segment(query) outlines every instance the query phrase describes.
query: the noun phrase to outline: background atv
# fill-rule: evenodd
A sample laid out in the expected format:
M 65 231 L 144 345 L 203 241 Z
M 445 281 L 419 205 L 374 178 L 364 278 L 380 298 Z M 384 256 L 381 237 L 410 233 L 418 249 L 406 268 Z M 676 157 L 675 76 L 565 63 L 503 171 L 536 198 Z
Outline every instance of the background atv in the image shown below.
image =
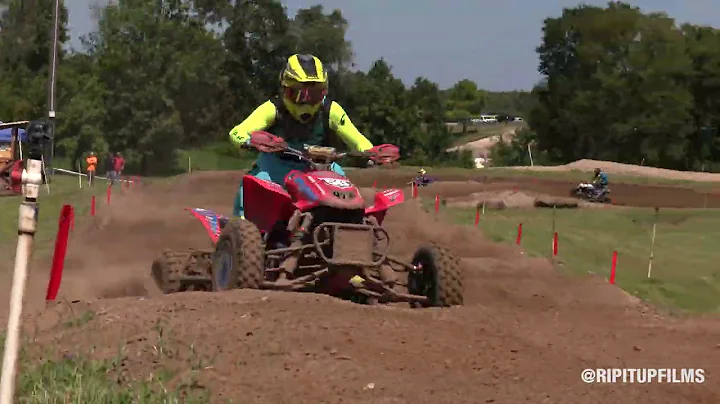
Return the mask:
M 609 189 L 602 191 L 598 193 L 595 189 L 593 185 L 588 183 L 580 183 L 577 187 L 573 188 L 570 193 L 570 196 L 575 197 L 586 200 L 592 202 L 608 203 L 612 203 L 609 195 L 610 193 Z
M 418 176 L 408 183 L 408 185 L 412 185 L 413 184 L 418 187 L 428 186 L 429 185 L 437 181 L 437 179 L 433 177 L 427 177 L 427 176 L 423 179 Z
M 308 169 L 292 171 L 285 178 L 285 187 L 250 176 L 243 177 L 246 220 L 225 217 L 208 210 L 195 208 L 189 211 L 202 222 L 215 245 L 213 250 L 166 251 L 152 265 L 152 277 L 164 293 L 192 290 L 208 290 L 219 291 L 238 288 L 266 289 L 323 293 L 364 303 L 408 302 L 413 306 L 450 306 L 463 304 L 462 274 L 458 259 L 441 246 L 429 245 L 419 247 L 409 264 L 389 255 L 390 238 L 382 224 L 388 209 L 405 201 L 403 191 L 396 188 L 374 193 L 370 207 L 350 180 L 329 170 L 329 164 L 346 155 L 324 147 L 306 147 L 302 152 L 283 145 L 280 149 L 272 135 L 261 133 L 252 135 L 251 145 L 263 151 L 279 148 L 279 153 L 306 163 Z M 374 150 L 384 150 L 382 158 L 388 160 L 388 150 L 398 149 L 390 144 Z M 378 162 L 378 153 L 360 155 Z

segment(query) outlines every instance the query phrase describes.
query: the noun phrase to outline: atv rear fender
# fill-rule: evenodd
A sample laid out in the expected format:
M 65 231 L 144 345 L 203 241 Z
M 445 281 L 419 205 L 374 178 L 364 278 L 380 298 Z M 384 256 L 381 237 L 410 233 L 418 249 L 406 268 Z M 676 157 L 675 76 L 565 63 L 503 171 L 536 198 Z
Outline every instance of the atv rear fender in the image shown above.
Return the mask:
M 224 227 L 231 219 L 227 217 L 216 213 L 210 210 L 199 208 L 186 208 L 192 215 L 200 221 L 207 232 L 214 246 L 217 242 L 221 232 Z

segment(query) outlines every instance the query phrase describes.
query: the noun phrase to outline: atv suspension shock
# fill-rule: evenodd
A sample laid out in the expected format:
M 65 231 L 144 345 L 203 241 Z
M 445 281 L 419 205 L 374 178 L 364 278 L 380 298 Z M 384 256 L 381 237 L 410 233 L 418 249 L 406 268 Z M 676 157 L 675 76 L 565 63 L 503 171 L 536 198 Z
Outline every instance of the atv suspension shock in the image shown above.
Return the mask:
M 279 266 L 280 271 L 279 272 L 278 281 L 287 280 L 288 276 L 293 274 L 304 251 L 298 248 L 303 245 L 303 239 L 307 236 L 308 232 L 307 230 L 312 222 L 312 216 L 310 213 L 300 214 L 298 210 L 289 221 L 288 226 L 288 230 L 292 232 L 291 242 L 289 248 L 297 248 L 297 250 L 290 253 Z

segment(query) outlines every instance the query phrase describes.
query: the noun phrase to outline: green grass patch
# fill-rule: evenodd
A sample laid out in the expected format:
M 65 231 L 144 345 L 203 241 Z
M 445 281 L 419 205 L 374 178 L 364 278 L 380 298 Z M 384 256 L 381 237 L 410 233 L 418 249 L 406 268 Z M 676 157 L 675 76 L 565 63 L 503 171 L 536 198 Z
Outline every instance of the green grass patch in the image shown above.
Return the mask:
M 38 203 L 39 207 L 37 232 L 35 236 L 34 255 L 41 256 L 48 252 L 55 237 L 57 231 L 59 214 L 64 204 L 70 204 L 74 207 L 76 219 L 76 227 L 83 217 L 89 216 L 90 205 L 92 195 L 96 195 L 97 201 L 97 209 L 102 209 L 107 188 L 106 183 L 98 179 L 95 186 L 90 188 L 85 181 L 81 190 L 79 187 L 77 178 L 63 175 L 56 175 L 51 178 L 49 195 L 45 186 L 41 187 Z M 19 205 L 23 201 L 23 196 L 0 197 L 0 255 L 5 256 L 14 256 L 14 250 L 17 240 L 18 211 Z M 0 263 L 0 268 L 4 268 L 4 264 Z M 117 191 L 120 187 L 116 186 Z
M 122 370 L 123 347 L 115 358 L 104 360 L 90 359 L 91 353 L 84 355 L 65 354 L 61 359 L 46 359 L 55 356 L 51 351 L 44 355 L 45 359 L 31 360 L 26 351 L 21 351 L 18 366 L 18 382 L 15 394 L 17 402 L 26 404 L 67 403 L 100 404 L 161 403 L 173 404 L 178 403 L 210 403 L 208 391 L 195 392 L 193 385 L 183 384 L 171 390 L 168 386 L 177 372 L 167 369 L 161 369 L 142 381 L 128 380 Z M 4 334 L 0 338 L 0 349 L 4 349 Z
M 199 149 L 183 151 L 179 152 L 179 160 L 178 165 L 187 171 L 188 164 L 193 171 L 221 171 L 244 170 L 250 167 L 256 156 L 250 153 L 243 153 L 240 157 L 219 152 L 211 147 L 207 149 Z
M 558 261 L 569 273 L 584 274 L 591 272 L 607 277 L 610 271 L 613 250 L 618 252 L 617 284 L 630 293 L 659 306 L 693 312 L 716 312 L 720 310 L 720 268 L 716 265 L 720 260 L 720 249 L 716 247 L 720 236 L 720 210 L 661 209 L 658 217 L 651 279 L 647 278 L 654 214 L 652 209 L 632 208 L 628 209 L 557 209 L 555 215 L 555 227 L 559 235 L 559 250 Z M 518 223 L 523 223 L 522 249 L 532 256 L 551 257 L 553 218 L 553 209 L 507 209 L 503 210 L 487 210 L 480 222 L 480 228 L 489 238 L 497 242 L 516 243 Z M 447 209 L 444 214 L 456 223 L 474 225 L 475 209 Z

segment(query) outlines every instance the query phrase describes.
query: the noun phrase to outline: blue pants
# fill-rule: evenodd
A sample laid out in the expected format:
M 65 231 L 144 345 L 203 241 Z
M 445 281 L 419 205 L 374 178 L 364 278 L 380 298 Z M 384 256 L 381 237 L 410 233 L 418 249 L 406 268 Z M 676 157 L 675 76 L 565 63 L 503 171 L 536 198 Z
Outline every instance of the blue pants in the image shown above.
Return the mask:
M 284 188 L 284 179 L 291 170 L 302 170 L 306 168 L 306 164 L 282 159 L 275 154 L 261 153 L 256 163 L 256 167 L 251 170 L 248 174 L 260 179 L 273 182 L 279 184 Z M 241 181 L 234 201 L 233 214 L 235 216 L 244 217 L 244 203 L 242 179 Z M 342 176 L 347 176 L 341 166 L 336 163 L 332 163 L 330 167 L 331 171 Z

